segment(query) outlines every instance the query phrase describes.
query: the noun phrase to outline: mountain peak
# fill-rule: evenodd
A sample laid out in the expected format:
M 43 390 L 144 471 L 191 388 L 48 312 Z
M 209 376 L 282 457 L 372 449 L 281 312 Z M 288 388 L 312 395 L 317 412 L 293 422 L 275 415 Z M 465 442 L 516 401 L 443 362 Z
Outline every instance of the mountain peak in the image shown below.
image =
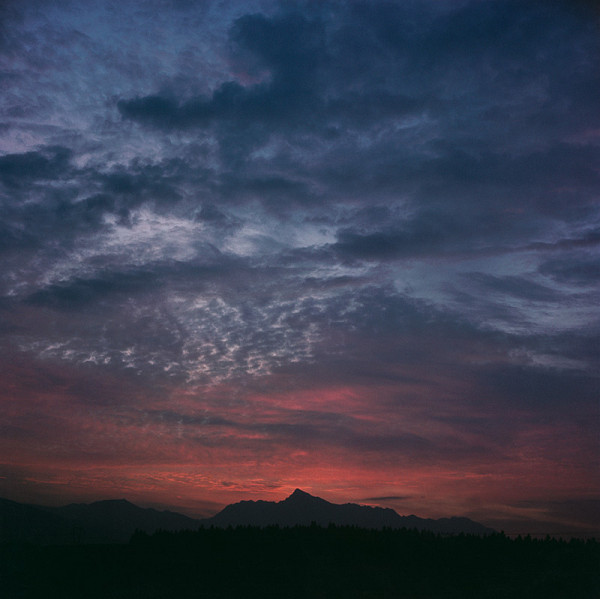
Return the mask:
M 295 502 L 293 503 L 301 502 L 305 502 L 320 499 L 315 497 L 304 491 L 298 488 L 296 488 L 293 493 L 284 500 L 284 502 Z
M 303 509 L 314 509 L 318 506 L 321 507 L 331 505 L 328 501 L 312 495 L 302 490 L 297 488 L 293 493 L 284 500 L 279 502 L 279 504 L 288 507 Z
M 296 488 L 292 494 L 288 497 L 313 497 L 313 496 L 306 492 L 298 488 Z

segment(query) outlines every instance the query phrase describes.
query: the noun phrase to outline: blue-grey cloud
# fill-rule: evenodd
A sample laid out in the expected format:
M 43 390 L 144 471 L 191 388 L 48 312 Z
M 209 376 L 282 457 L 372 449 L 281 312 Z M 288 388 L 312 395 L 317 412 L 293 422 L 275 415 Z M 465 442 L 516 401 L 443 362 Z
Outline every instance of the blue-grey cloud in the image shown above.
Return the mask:
M 600 260 L 598 256 L 587 254 L 571 252 L 556 258 L 552 258 L 541 264 L 539 269 L 541 273 L 550 277 L 561 283 L 573 284 L 583 286 L 597 285 L 600 280 Z
M 244 124 L 249 125 L 265 121 L 287 128 L 299 118 L 304 117 L 304 125 L 310 124 L 313 100 L 314 75 L 319 58 L 323 54 L 320 27 L 308 21 L 301 15 L 292 15 L 270 20 L 259 14 L 242 17 L 235 22 L 231 33 L 232 41 L 239 45 L 241 49 L 253 52 L 266 69 L 270 71 L 269 82 L 244 87 L 235 81 L 224 82 L 209 98 L 197 97 L 180 102 L 176 99 L 159 95 L 154 95 L 119 101 L 118 108 L 124 117 L 163 127 L 207 126 L 213 121 L 231 121 L 237 125 Z
M 563 372 L 535 366 L 529 367 L 520 365 L 516 366 L 495 367 L 482 370 L 481 374 L 485 387 L 499 396 L 502 402 L 508 405 L 529 407 L 536 406 L 543 409 L 543 417 L 551 420 L 556 417 L 560 418 L 566 412 L 580 413 L 583 417 L 586 412 L 588 416 L 597 417 L 597 407 L 593 405 L 593 398 L 597 393 L 597 378 L 588 374 L 571 370 Z
M 0 158 L 0 180 L 9 188 L 17 188 L 39 180 L 54 180 L 63 176 L 69 167 L 69 161 L 72 155 L 72 151 L 63 147 L 48 147 L 40 151 L 31 151 L 20 154 L 6 154 Z
M 561 294 L 552 289 L 540 284 L 522 277 L 509 276 L 505 277 L 496 277 L 482 273 L 473 273 L 468 275 L 468 279 L 481 289 L 485 291 L 498 293 L 534 301 L 556 301 L 561 299 Z

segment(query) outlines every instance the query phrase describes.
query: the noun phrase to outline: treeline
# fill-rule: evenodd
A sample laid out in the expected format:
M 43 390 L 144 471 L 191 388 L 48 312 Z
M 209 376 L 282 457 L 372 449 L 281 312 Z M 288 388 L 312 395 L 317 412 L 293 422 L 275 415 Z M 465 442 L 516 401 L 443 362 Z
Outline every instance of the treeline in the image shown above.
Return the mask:
M 312 527 L 270 528 L 245 527 L 178 532 L 136 533 L 127 545 L 90 545 L 45 547 L 26 545 L 7 545 L 0 548 L 0 576 L 2 597 L 37 598 L 206 598 L 401 598 L 554 598 L 597 599 L 600 595 L 600 543 L 594 541 L 519 538 L 510 539 L 501 533 L 482 537 L 468 535 L 444 536 L 409 530 L 369 530 L 351 527 L 330 526 L 326 528 Z

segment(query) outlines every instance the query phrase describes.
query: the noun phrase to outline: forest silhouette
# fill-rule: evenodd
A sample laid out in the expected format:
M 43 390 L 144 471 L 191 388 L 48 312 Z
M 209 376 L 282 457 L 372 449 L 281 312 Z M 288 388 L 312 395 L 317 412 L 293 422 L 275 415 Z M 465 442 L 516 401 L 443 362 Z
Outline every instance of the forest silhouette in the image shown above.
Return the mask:
M 397 529 L 370 530 L 356 527 L 331 525 L 324 527 L 314 524 L 310 526 L 202 528 L 196 531 L 135 533 L 128 544 L 42 546 L 12 543 L 0 546 L 0 577 L 3 597 L 10 598 L 182 598 L 391 598 L 556 598 L 595 599 L 600 596 L 600 544 L 596 540 L 509 538 L 502 533 L 487 535 L 442 535 L 424 531 Z

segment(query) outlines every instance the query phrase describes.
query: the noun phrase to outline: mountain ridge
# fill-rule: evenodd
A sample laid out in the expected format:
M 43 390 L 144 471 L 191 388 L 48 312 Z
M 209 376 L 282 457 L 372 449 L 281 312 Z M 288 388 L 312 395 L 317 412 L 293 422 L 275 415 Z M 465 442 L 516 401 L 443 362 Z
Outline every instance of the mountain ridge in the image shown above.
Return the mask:
M 125 499 L 103 500 L 90 503 L 73 503 L 60 507 L 50 507 L 20 503 L 0 498 L 0 543 L 19 542 L 42 544 L 127 543 L 136 530 L 151 534 L 159 530 L 171 531 L 196 530 L 201 527 L 226 528 L 230 526 L 248 526 L 263 527 L 276 525 L 282 527 L 307 526 L 313 523 L 324 527 L 330 524 L 370 529 L 393 528 L 405 528 L 429 531 L 442 534 L 457 534 L 461 533 L 485 535 L 496 531 L 467 518 L 459 517 L 442 518 L 437 520 L 420 518 L 414 515 L 402 516 L 390 508 L 374 507 L 352 503 L 335 504 L 297 488 L 293 493 L 281 501 L 245 500 L 228 505 L 211 518 L 195 519 L 169 510 L 161 511 L 151 508 L 141 508 Z
M 323 526 L 331 524 L 375 529 L 388 528 L 411 528 L 443 534 L 492 534 L 495 530 L 464 517 L 441 518 L 437 520 L 421 518 L 414 515 L 402 516 L 390 508 L 375 507 L 351 503 L 335 504 L 321 498 L 313 496 L 297 488 L 291 495 L 279 502 L 245 500 L 227 506 L 213 517 L 201 520 L 202 525 L 219 527 L 236 526 L 291 526 L 316 524 Z
M 174 531 L 183 530 L 196 530 L 200 521 L 172 511 L 159 511 L 152 508 L 142 508 L 124 499 L 99 501 L 88 504 L 82 503 L 74 503 L 58 507 L 45 506 L 26 504 L 0 498 L 0 543 L 19 542 L 42 544 L 127 543 L 136 530 L 142 530 L 148 533 L 164 530 Z

